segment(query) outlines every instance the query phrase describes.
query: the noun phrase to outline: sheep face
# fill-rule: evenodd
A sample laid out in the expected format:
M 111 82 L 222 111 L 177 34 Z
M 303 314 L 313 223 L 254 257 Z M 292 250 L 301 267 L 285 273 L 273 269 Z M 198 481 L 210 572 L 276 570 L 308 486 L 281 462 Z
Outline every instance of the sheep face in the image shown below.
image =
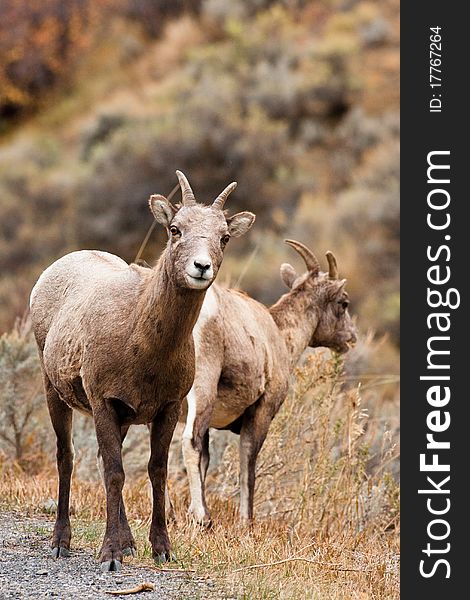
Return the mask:
M 291 265 L 286 263 L 281 266 L 281 277 L 285 284 L 292 290 L 293 294 L 301 296 L 305 310 L 306 318 L 312 318 L 312 335 L 308 345 L 312 347 L 328 347 L 340 353 L 344 353 L 357 341 L 357 333 L 355 325 L 348 312 L 349 298 L 345 289 L 346 279 L 338 280 L 338 269 L 336 259 L 331 251 L 326 253 L 329 267 L 328 273 L 320 272 L 320 263 L 311 250 L 303 244 L 294 240 L 286 240 L 303 258 L 308 270 L 307 272 L 299 276 Z
M 236 215 L 228 222 L 222 210 L 198 205 L 191 207 L 183 207 L 176 213 L 169 226 L 170 239 L 169 244 L 175 267 L 174 274 L 177 285 L 197 289 L 205 289 L 212 283 L 217 274 L 223 258 L 224 249 L 232 236 L 240 235 L 249 229 L 254 219 Z M 244 221 L 245 227 L 241 230 L 235 231 L 234 224 Z
M 206 290 L 215 279 L 222 261 L 224 250 L 230 238 L 243 235 L 252 225 L 256 216 L 248 212 L 242 212 L 230 217 L 225 216 L 223 206 L 228 195 L 236 186 L 235 182 L 229 185 L 210 206 L 197 204 L 193 193 L 186 178 L 181 172 L 177 171 L 183 196 L 182 204 L 174 207 L 165 197 L 158 195 L 151 196 L 149 202 L 150 208 L 156 220 L 166 227 L 169 236 L 168 245 L 172 263 L 171 276 L 178 287 L 200 290 Z
M 357 333 L 356 328 L 348 310 L 349 298 L 345 288 L 346 280 L 330 280 L 322 273 L 314 282 L 314 289 L 315 303 L 318 322 L 309 344 L 310 347 L 328 347 L 339 353 L 345 353 L 357 341 Z M 325 278 L 322 281 L 322 274 Z

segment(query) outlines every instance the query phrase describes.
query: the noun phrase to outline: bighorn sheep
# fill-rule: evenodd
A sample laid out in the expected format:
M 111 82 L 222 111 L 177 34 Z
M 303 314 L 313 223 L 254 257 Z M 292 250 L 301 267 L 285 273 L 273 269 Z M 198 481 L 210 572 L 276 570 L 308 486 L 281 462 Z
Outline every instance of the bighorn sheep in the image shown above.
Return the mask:
M 209 427 L 231 430 L 240 435 L 240 517 L 244 520 L 252 520 L 256 459 L 266 437 L 271 421 L 278 411 L 287 394 L 289 377 L 306 347 L 327 346 L 343 354 L 356 339 L 356 331 L 348 312 L 349 299 L 345 287 L 346 280 L 339 280 L 336 259 L 332 253 L 327 253 L 329 273 L 320 273 L 320 264 L 312 252 L 300 242 L 285 240 L 303 257 L 308 271 L 299 276 L 290 264 L 281 265 L 281 278 L 290 289 L 269 309 L 243 293 L 214 285 L 206 295 L 199 318 L 193 332 L 196 346 L 196 378 L 187 398 L 187 418 L 182 440 L 184 460 L 188 475 L 191 497 L 189 512 L 202 525 L 210 525 L 210 517 L 204 494 L 205 479 L 209 462 Z
M 244 211 L 229 218 L 223 212 L 224 201 L 237 184 L 231 183 L 210 206 L 198 204 L 185 176 L 177 170 L 183 202 L 177 208 L 161 195 L 150 196 L 149 206 L 157 222 L 166 227 L 169 237 L 167 245 L 153 270 L 128 264 L 118 257 L 105 252 L 93 251 L 73 252 L 61 258 L 44 271 L 32 291 L 30 301 L 33 329 L 39 350 L 50 417 L 57 437 L 57 461 L 59 477 L 58 513 L 52 539 L 53 557 L 68 556 L 70 547 L 69 492 L 73 466 L 72 427 L 72 408 L 93 416 L 99 449 L 103 462 L 106 497 L 106 529 L 99 559 L 103 571 L 120 570 L 123 554 L 134 554 L 135 542 L 128 524 L 122 496 L 124 480 L 121 451 L 122 442 L 131 424 L 150 423 L 151 451 L 148 470 L 153 492 L 153 511 L 149 538 L 156 560 L 168 560 L 171 548 L 166 527 L 164 497 L 166 482 L 168 449 L 183 400 L 192 386 L 195 369 L 195 357 L 192 333 L 206 292 L 216 276 L 229 238 L 240 236 L 250 228 L 256 216 Z

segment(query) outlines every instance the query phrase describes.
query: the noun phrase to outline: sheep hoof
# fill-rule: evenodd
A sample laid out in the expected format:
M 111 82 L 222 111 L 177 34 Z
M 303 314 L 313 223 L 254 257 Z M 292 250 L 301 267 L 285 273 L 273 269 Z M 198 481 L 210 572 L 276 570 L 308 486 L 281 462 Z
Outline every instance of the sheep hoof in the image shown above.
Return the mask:
M 120 561 L 116 559 L 111 559 L 113 560 L 102 562 L 100 568 L 102 572 L 107 572 L 120 571 L 122 566 Z
M 169 524 L 171 523 L 176 524 L 177 522 L 176 514 L 175 514 L 174 510 L 167 512 L 166 521 L 166 523 Z
M 164 553 L 154 555 L 154 560 L 157 565 L 160 565 L 166 562 L 175 562 L 176 558 L 175 554 L 168 552 L 162 552 Z
M 212 519 L 209 517 L 205 517 L 203 520 L 199 521 L 198 522 L 199 525 L 206 530 L 208 530 L 212 529 L 213 525 Z
M 164 553 L 158 554 L 153 557 L 156 564 L 159 565 L 167 561 L 167 554 L 165 551 Z
M 130 556 L 135 557 L 136 555 L 136 549 L 133 547 L 128 546 L 128 547 L 123 548 L 122 552 L 124 557 L 125 556 L 127 557 Z
M 56 559 L 60 557 L 65 558 L 71 557 L 70 556 L 70 550 L 66 548 L 62 547 L 54 547 L 52 550 L 51 554 L 52 558 Z

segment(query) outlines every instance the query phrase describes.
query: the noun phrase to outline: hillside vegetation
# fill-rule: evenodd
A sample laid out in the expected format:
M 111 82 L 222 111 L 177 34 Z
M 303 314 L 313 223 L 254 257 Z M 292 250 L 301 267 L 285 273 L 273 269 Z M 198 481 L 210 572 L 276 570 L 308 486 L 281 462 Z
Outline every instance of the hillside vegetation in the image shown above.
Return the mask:
M 76 248 L 99 247 L 133 260 L 152 218 L 145 202 L 150 193 L 167 193 L 174 187 L 176 167 L 187 173 L 199 198 L 205 202 L 232 180 L 240 182 L 229 209 L 248 208 L 257 213 L 258 221 L 249 239 L 231 247 L 221 276 L 236 282 L 254 248 L 257 253 L 243 279 L 243 287 L 262 301 L 273 302 L 283 290 L 277 274 L 280 261 L 293 258 L 282 242 L 283 236 L 296 237 L 311 245 L 321 257 L 328 248 L 334 250 L 348 279 L 355 310 L 361 322 L 398 342 L 398 73 L 397 4 L 392 0 L 380 2 L 227 2 L 212 0 L 193 4 L 144 1 L 49 2 L 28 4 L 28 12 L 36 8 L 37 45 L 12 46 L 10 54 L 21 57 L 13 63 L 0 65 L 0 115 L 3 140 L 0 145 L 0 329 L 8 329 L 25 310 L 28 292 L 43 267 L 65 252 Z M 67 5 L 67 53 L 59 52 L 56 40 L 64 37 L 54 10 Z M 144 8 L 177 4 L 182 15 L 147 18 Z M 1 5 L 14 21 L 25 22 L 23 3 L 9 0 Z M 152 263 L 163 243 L 163 232 L 157 233 L 148 246 L 145 257 Z M 39 64 L 54 76 L 44 78 L 50 85 L 33 86 L 29 73 L 38 73 Z M 2 18 L 3 45 L 16 31 Z M 149 32 L 148 21 L 161 24 Z
M 299 272 L 304 266 L 282 240 L 293 237 L 311 246 L 326 269 L 325 251 L 332 250 L 337 257 L 341 276 L 347 277 L 352 314 L 356 315 L 361 339 L 343 362 L 326 351 L 308 352 L 295 374 L 289 398 L 274 421 L 259 460 L 255 510 L 258 520 L 252 531 L 237 525 L 237 443 L 232 433 L 212 435 L 208 498 L 216 527 L 204 533 L 187 520 L 188 491 L 177 430 L 170 458 L 170 483 L 179 521 L 170 527 L 179 567 L 209 578 L 237 598 L 398 599 L 398 507 L 399 190 L 399 0 L 196 0 L 3 0 L 0 11 L 0 508 L 38 514 L 49 511 L 56 489 L 53 440 L 45 406 L 37 354 L 27 319 L 28 294 L 41 271 L 62 254 L 80 248 L 100 248 L 133 261 L 153 220 L 146 202 L 151 193 L 169 194 L 176 182 L 175 169 L 185 171 L 200 202 L 208 202 L 233 179 L 239 184 L 227 203 L 228 211 L 253 210 L 258 220 L 248 235 L 228 246 L 218 282 L 241 287 L 263 303 L 272 304 L 284 290 L 278 273 L 281 262 L 292 262 Z M 73 494 L 75 548 L 97 547 L 103 529 L 104 505 L 94 458 L 96 447 L 92 422 L 77 414 L 74 429 L 77 457 Z M 124 448 L 129 516 L 139 541 L 138 562 L 148 563 L 147 431 L 133 427 Z M 153 264 L 166 241 L 164 231 L 155 229 L 142 257 Z

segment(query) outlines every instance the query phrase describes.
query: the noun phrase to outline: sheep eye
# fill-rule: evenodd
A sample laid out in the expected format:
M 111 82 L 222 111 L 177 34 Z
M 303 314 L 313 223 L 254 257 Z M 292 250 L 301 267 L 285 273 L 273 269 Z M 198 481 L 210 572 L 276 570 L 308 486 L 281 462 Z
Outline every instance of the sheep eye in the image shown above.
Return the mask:
M 170 234 L 171 232 L 172 236 L 176 236 L 180 235 L 181 232 L 180 231 L 176 226 L 171 226 L 170 229 Z
M 221 239 L 222 244 L 226 245 L 230 239 L 230 235 L 226 234 L 227 235 L 224 235 Z
M 346 310 L 347 309 L 349 305 L 349 301 L 345 300 L 339 302 L 344 310 Z

